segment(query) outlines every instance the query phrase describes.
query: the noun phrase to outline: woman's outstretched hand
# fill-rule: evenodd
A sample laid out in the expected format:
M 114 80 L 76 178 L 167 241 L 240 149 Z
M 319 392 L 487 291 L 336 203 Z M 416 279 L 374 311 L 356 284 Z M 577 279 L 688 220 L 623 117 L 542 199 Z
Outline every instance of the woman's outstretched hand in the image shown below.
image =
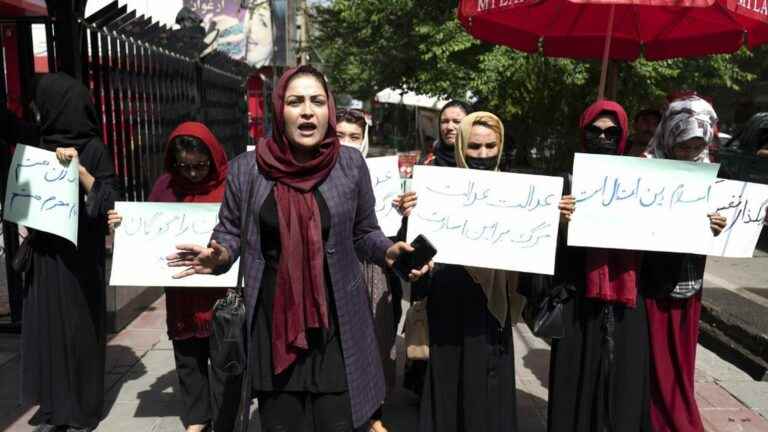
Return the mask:
M 172 276 L 175 279 L 181 279 L 196 274 L 211 274 L 217 268 L 230 262 L 230 255 L 227 249 L 215 241 L 211 241 L 210 248 L 192 244 L 185 244 L 177 245 L 177 253 L 167 256 L 166 259 L 169 267 L 183 267 L 186 269 Z

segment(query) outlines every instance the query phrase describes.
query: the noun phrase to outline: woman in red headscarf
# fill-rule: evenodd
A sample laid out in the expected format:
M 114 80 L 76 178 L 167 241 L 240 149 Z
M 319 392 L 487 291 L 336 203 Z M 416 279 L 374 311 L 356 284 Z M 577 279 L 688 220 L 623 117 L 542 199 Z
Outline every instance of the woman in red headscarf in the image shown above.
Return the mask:
M 167 327 L 169 337 L 172 341 L 183 406 L 182 421 L 188 432 L 206 431 L 212 419 L 212 410 L 208 377 L 209 338 L 211 331 L 212 307 L 216 300 L 224 295 L 225 290 L 220 288 L 202 289 L 166 288 Z M 227 157 L 217 138 L 204 124 L 197 122 L 184 122 L 171 133 L 167 143 L 165 158 L 165 173 L 156 182 L 148 200 L 155 202 L 218 203 L 223 200 L 228 169 Z M 112 209 L 109 213 L 109 223 L 114 226 L 120 222 L 120 216 Z
M 571 297 L 564 307 L 564 336 L 553 341 L 551 352 L 548 415 L 548 428 L 549 432 L 564 431 L 590 432 L 595 431 L 650 431 L 648 390 L 649 374 L 649 343 L 645 305 L 637 283 L 637 274 L 641 259 L 640 252 L 569 247 L 563 244 L 558 248 L 556 269 L 553 286 L 567 286 Z M 580 124 L 583 135 L 583 151 L 588 153 L 622 155 L 627 151 L 628 122 L 624 109 L 618 103 L 603 100 L 591 105 L 582 116 Z M 567 224 L 575 210 L 576 200 L 568 194 L 560 203 L 563 225 Z M 563 226 L 562 233 L 567 233 Z

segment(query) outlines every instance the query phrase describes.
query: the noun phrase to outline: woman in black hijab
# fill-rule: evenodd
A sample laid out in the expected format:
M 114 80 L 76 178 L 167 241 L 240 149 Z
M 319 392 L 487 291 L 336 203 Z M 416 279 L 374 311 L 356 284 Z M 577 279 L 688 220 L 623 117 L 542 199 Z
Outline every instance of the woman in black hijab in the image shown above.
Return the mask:
M 465 102 L 458 100 L 452 100 L 445 105 L 440 112 L 439 119 L 439 134 L 440 138 L 435 143 L 435 152 L 433 158 L 427 158 L 419 163 L 425 165 L 431 165 L 447 167 L 456 167 L 455 156 L 455 148 L 458 126 L 461 122 L 471 111 L 469 107 Z
M 41 148 L 54 152 L 63 163 L 79 158 L 80 168 L 78 247 L 63 238 L 44 232 L 31 230 L 28 238 L 32 251 L 32 262 L 26 281 L 22 333 L 22 398 L 25 403 L 40 405 L 29 423 L 38 426 L 37 431 L 90 431 L 96 428 L 103 415 L 105 352 L 105 245 L 107 210 L 113 208 L 117 195 L 114 169 L 107 148 L 99 137 L 98 118 L 87 87 L 63 73 L 45 75 L 38 84 L 35 101 L 40 113 Z

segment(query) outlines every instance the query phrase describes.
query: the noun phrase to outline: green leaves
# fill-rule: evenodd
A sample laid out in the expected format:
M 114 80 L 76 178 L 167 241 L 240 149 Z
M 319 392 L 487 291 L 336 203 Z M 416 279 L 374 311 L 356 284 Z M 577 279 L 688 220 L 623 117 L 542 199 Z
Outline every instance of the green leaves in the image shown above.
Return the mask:
M 482 43 L 466 33 L 456 18 L 456 2 L 443 0 L 336 0 L 326 6 L 316 7 L 315 49 L 320 53 L 334 89 L 361 99 L 370 99 L 379 91 L 389 87 L 401 88 L 435 96 L 464 98 L 469 93 L 477 97 L 479 107 L 495 112 L 508 124 L 509 134 L 523 151 L 518 161 L 523 162 L 530 149 L 559 158 L 567 148 L 575 148 L 579 140 L 578 119 L 581 113 L 596 97 L 600 74 L 600 63 L 550 58 Z M 668 93 L 691 88 L 705 94 L 722 90 L 739 91 L 768 65 L 768 56 L 757 56 L 743 50 L 733 55 L 719 55 L 696 59 L 625 63 L 617 64 L 617 98 L 631 114 L 642 107 L 662 105 Z

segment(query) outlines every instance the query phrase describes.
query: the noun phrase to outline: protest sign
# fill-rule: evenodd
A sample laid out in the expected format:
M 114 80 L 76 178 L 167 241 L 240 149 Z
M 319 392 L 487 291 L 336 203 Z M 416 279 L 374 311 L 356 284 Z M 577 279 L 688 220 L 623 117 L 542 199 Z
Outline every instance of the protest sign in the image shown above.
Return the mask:
M 65 165 L 58 160 L 55 153 L 34 147 L 18 144 L 9 169 L 3 216 L 5 220 L 62 237 L 77 245 L 79 206 L 79 163 L 76 159 Z
M 768 206 L 768 185 L 718 179 L 712 186 L 710 197 L 710 211 L 718 213 L 727 218 L 727 226 L 719 236 L 714 238 L 710 255 L 738 258 L 752 258 L 755 249 L 762 229 Z
M 398 156 L 389 156 L 365 159 L 368 165 L 373 189 L 376 200 L 375 208 L 378 221 L 381 228 L 386 236 L 395 236 L 401 226 L 402 218 L 396 209 L 391 205 L 394 198 L 401 194 L 402 188 L 401 180 L 398 165 Z
M 568 245 L 601 248 L 707 254 L 712 246 L 712 235 L 708 216 L 710 186 L 715 180 L 719 166 L 715 164 L 576 153 L 574 162 L 572 194 L 576 200 L 576 210 L 569 225 Z
M 219 203 L 146 203 L 118 202 L 115 206 L 116 210 L 124 219 L 115 232 L 115 236 L 110 283 L 115 286 L 213 287 L 234 287 L 237 281 L 238 263 L 234 264 L 228 273 L 218 276 L 197 274 L 183 279 L 172 279 L 173 275 L 180 272 L 183 268 L 168 268 L 166 257 L 176 252 L 176 245 L 188 243 L 202 245 L 207 245 L 214 228 L 218 222 Z
M 415 166 L 412 187 L 418 195 L 418 203 L 409 219 L 408 234 L 409 242 L 422 233 L 433 243 L 438 251 L 434 262 L 553 275 L 559 218 L 558 203 L 562 194 L 563 178 L 452 168 Z

